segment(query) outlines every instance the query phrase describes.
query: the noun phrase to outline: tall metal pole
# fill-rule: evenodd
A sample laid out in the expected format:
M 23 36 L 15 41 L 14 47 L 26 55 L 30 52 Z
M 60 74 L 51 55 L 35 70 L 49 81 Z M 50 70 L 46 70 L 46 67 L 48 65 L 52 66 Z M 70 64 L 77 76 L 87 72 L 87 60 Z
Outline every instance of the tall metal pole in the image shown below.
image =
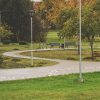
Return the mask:
M 78 58 L 80 58 L 79 65 L 79 72 L 80 74 L 79 76 L 80 80 L 79 78 L 80 82 L 83 82 L 82 71 L 82 17 L 81 19 L 82 15 L 82 4 L 81 0 L 79 0 L 79 42 L 80 46 L 79 44 L 80 57 Z
M 31 65 L 33 65 L 33 50 L 32 52 L 33 48 L 33 19 L 31 15 Z
M 1 18 L 2 14 L 1 16 L 2 12 L 0 10 L 0 26 L 2 23 Z M 1 43 L 1 39 L 0 37 L 0 41 Z
M 1 18 L 2 14 L 1 16 L 2 12 L 0 10 L 0 25 L 1 23 Z

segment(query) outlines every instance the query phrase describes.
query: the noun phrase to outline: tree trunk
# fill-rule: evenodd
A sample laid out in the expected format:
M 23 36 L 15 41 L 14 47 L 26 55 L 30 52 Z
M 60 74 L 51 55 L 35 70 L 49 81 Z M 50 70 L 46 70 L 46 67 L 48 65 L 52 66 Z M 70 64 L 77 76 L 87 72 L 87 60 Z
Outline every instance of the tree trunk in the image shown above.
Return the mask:
M 78 42 L 77 46 L 78 52 L 78 56 L 80 53 L 80 46 Z
M 93 46 L 93 42 L 90 42 L 91 52 L 91 56 L 93 61 L 94 59 L 94 53 Z
M 93 36 L 88 40 L 90 41 L 91 53 L 92 60 L 94 60 L 94 49 L 93 48 L 94 36 Z
M 20 41 L 19 36 L 19 31 L 16 35 L 17 42 L 19 42 Z

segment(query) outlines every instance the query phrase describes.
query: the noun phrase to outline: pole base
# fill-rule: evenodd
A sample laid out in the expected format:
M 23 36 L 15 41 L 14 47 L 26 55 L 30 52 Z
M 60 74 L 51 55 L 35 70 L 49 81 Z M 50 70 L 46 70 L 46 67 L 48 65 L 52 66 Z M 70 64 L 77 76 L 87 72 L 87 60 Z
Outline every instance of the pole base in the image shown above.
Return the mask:
M 84 81 L 84 79 L 83 78 L 79 78 L 78 82 L 79 81 L 81 83 L 85 82 Z

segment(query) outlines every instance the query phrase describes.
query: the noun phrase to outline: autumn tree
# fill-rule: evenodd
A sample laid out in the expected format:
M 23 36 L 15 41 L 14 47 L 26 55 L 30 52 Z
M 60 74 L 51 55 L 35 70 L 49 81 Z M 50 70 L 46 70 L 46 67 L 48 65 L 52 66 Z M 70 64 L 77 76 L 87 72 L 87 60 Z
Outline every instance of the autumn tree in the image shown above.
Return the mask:
M 62 10 L 66 8 L 65 4 L 66 6 L 66 4 L 65 0 L 43 0 L 43 1 L 40 8 L 40 12 L 43 17 L 43 19 L 44 17 L 50 27 L 53 28 L 55 28 L 57 23 L 57 19 L 59 14 L 61 11 Z

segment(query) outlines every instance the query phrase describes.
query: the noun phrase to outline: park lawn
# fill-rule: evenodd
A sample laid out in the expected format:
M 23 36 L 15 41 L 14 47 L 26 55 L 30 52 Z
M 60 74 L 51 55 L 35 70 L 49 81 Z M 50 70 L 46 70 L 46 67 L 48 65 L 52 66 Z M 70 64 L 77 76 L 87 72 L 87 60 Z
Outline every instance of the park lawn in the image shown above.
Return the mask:
M 56 59 L 69 60 L 78 60 L 79 58 L 78 52 L 77 49 L 70 49 L 66 50 L 62 49 L 60 50 L 54 50 L 42 51 L 38 52 L 40 51 L 33 52 L 33 55 L 37 57 L 46 58 Z M 83 50 L 82 51 L 82 59 L 85 61 L 91 61 L 91 54 L 89 49 L 85 49 Z M 95 60 L 93 61 L 100 61 L 100 49 L 95 49 L 95 54 L 94 52 Z M 28 57 L 30 52 L 25 52 L 21 54 L 24 55 L 28 55 Z
M 96 72 L 98 73 L 87 73 L 83 75 L 84 77 L 84 83 L 81 83 L 77 80 L 79 75 L 77 74 L 68 75 L 60 76 L 51 77 L 35 79 L 22 80 L 16 81 L 0 82 L 0 100 L 100 100 L 100 72 Z
M 57 34 L 57 31 L 49 31 L 47 34 L 47 43 L 56 42 L 60 42 Z
M 0 68 L 4 69 L 3 68 L 5 69 L 10 68 L 26 68 L 35 67 L 50 66 L 57 64 L 57 62 L 44 60 L 33 60 L 33 65 L 31 65 L 31 60 L 29 59 L 24 59 L 16 58 L 8 57 L 0 56 Z M 15 44 L 4 45 L 0 45 L 0 55 L 1 55 L 5 52 L 17 50 L 26 50 L 30 49 L 30 45 L 29 44 L 27 45 L 21 45 L 17 44 L 13 43 Z M 38 44 L 35 44 L 35 47 L 38 47 Z

